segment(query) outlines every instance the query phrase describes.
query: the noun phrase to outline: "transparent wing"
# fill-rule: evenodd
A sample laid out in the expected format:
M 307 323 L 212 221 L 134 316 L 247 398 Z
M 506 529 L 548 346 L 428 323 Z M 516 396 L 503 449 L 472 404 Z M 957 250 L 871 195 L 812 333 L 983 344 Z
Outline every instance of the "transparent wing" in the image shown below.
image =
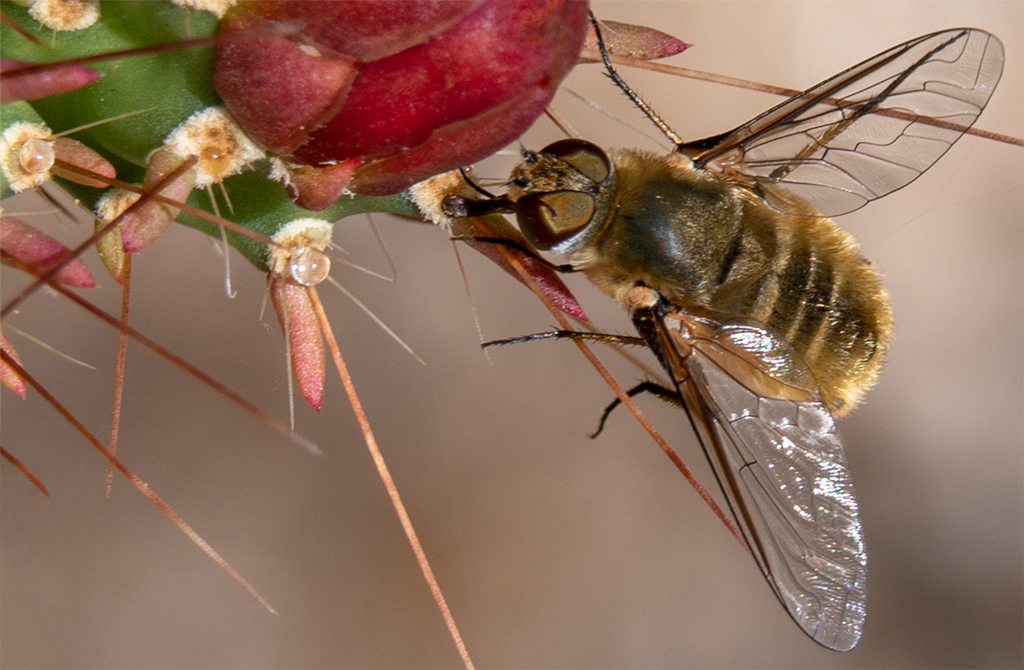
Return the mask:
M 677 310 L 660 316 L 661 346 L 675 349 L 665 360 L 676 359 L 683 369 L 668 366 L 731 508 L 764 575 L 784 607 L 805 633 L 823 646 L 844 652 L 853 648 L 860 639 L 865 617 L 866 579 L 866 551 L 852 479 L 832 417 L 820 397 L 813 376 L 794 349 L 777 333 L 757 322 L 739 320 L 709 328 L 678 327 L 690 317 Z
M 695 156 L 696 163 L 731 180 L 747 184 L 770 205 L 782 212 L 800 214 L 800 205 L 791 199 L 791 194 L 815 206 L 825 216 L 841 215 L 905 186 L 930 167 L 972 125 L 986 105 L 1000 77 L 1004 58 L 1003 46 L 996 37 L 977 29 L 952 29 L 923 36 L 887 50 L 799 94 L 729 133 L 680 146 L 680 150 Z

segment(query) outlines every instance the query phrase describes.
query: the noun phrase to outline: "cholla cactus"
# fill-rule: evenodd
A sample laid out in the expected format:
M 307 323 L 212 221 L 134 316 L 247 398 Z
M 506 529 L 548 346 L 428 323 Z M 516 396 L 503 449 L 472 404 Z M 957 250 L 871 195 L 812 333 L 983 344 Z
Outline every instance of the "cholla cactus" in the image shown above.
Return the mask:
M 156 160 L 158 173 L 174 162 L 195 154 L 200 163 L 189 175 L 197 188 L 221 182 L 232 203 L 245 203 L 245 211 L 232 219 L 266 238 L 302 211 L 289 205 L 288 194 L 331 221 L 361 210 L 417 214 L 407 199 L 340 198 L 341 194 L 394 195 L 416 181 L 485 157 L 519 136 L 540 113 L 575 60 L 585 32 L 586 3 L 495 0 L 464 2 L 218 2 L 210 6 L 218 13 L 192 12 L 169 3 L 119 0 L 103 7 L 102 20 L 59 25 L 59 39 L 35 44 L 4 25 L 3 58 L 30 63 L 65 60 L 133 48 L 142 54 L 89 64 L 103 80 L 5 109 L 4 127 L 22 119 L 40 121 L 53 135 L 104 121 L 74 134 L 116 166 L 120 180 L 139 183 L 155 177 L 144 168 Z M 3 6 L 13 22 L 34 29 L 36 18 L 79 3 L 83 13 L 95 18 L 96 2 L 39 2 L 24 10 L 9 2 Z M 244 240 L 235 232 L 228 237 L 255 265 L 266 268 L 266 240 Z M 7 62 L 5 88 L 15 81 L 48 94 L 54 73 L 11 77 L 18 65 Z M 5 170 L 4 193 L 35 185 L 11 169 Z M 213 232 L 210 222 L 185 213 L 180 220 Z M 77 189 L 75 195 L 91 206 L 101 191 Z M 210 210 L 206 194 L 193 196 L 194 205 Z M 72 86 L 89 77 L 78 68 Z M 285 185 L 266 184 L 271 175 Z
M 109 2 L 100 22 L 98 2 L 66 2 L 35 2 L 26 10 L 10 7 L 11 26 L 39 22 L 62 35 L 51 45 L 37 44 L 5 27 L 4 53 L 7 78 L 18 85 L 10 97 L 32 98 L 32 103 L 14 102 L 4 114 L 3 171 L 5 193 L 39 187 L 54 175 L 80 182 L 74 196 L 94 209 L 101 224 L 113 227 L 100 243 L 104 264 L 118 281 L 124 281 L 124 253 L 135 253 L 154 243 L 174 219 L 227 239 L 255 265 L 274 274 L 282 229 L 316 209 L 325 223 L 367 210 L 416 215 L 420 211 L 402 190 L 414 183 L 485 157 L 519 136 L 541 112 L 576 59 L 587 27 L 585 1 L 498 0 L 451 2 L 250 1 L 183 4 L 207 10 L 196 15 L 166 2 Z M 305 338 L 286 333 L 296 358 L 318 338 L 316 324 L 282 320 Z M 140 185 L 165 200 L 128 188 L 101 189 L 102 182 L 75 175 L 75 166 Z M 102 81 L 72 59 L 135 48 L 137 54 L 92 64 Z M 308 401 L 318 409 L 323 370 L 298 379 Z M 236 227 L 222 234 L 217 218 L 201 212 L 231 211 Z M 64 61 L 64 67 L 25 73 L 18 67 L 49 61 Z M 192 204 L 185 213 L 166 199 Z M 271 279 L 272 292 L 284 291 L 285 284 Z M 61 136 L 74 131 L 86 144 Z M 50 96 L 56 86 L 67 86 L 68 92 Z M 288 310 L 279 295 L 274 307 Z
M 144 380 L 126 391 L 124 457 L 270 598 L 283 617 L 268 617 L 123 486 L 108 502 L 101 493 L 105 464 L 50 409 L 19 418 L 23 403 L 3 388 L 4 445 L 43 477 L 54 497 L 47 502 L 3 463 L 3 662 L 12 666 L 446 666 L 458 663 L 379 489 L 356 446 L 350 414 L 329 381 L 323 417 L 299 414 L 298 428 L 330 452 L 327 459 L 309 458 L 146 352 L 129 350 L 129 373 Z M 759 590 L 747 561 L 683 488 L 629 426 L 596 444 L 584 439 L 610 395 L 567 347 L 539 345 L 504 351 L 489 364 L 476 355 L 477 338 L 443 232 L 391 222 L 403 283 L 373 303 L 431 365 L 424 369 L 342 306 L 331 314 L 348 320 L 343 349 L 360 352 L 356 381 L 376 379 L 382 388 L 366 400 L 388 443 L 401 485 L 413 484 L 414 513 L 446 590 L 465 582 L 466 590 L 448 594 L 458 617 L 470 605 L 468 644 L 485 663 L 504 665 L 713 665 L 726 655 L 751 666 L 769 655 L 819 665 L 821 652 L 778 619 L 776 603 L 724 591 L 722 566 L 737 564 L 736 589 Z M 921 602 L 947 602 L 951 583 L 964 606 L 907 633 L 906 600 L 893 596 L 886 616 L 884 582 L 873 586 L 879 620 L 896 622 L 875 654 L 928 662 L 941 647 L 966 664 L 979 647 L 1014 659 L 1018 610 L 1006 530 L 1017 525 L 1005 498 L 1018 488 L 1019 440 L 1007 423 L 1021 395 L 1005 355 L 1019 349 L 1019 330 L 1006 325 L 1018 300 L 999 297 L 1019 284 L 1020 190 L 1020 153 L 971 140 L 931 181 L 940 188 L 906 191 L 907 210 L 863 221 L 861 230 L 905 305 L 898 355 L 873 408 L 855 422 L 859 464 L 884 475 L 875 496 L 902 520 L 872 536 L 873 546 L 912 573 Z M 134 325 L 277 413 L 284 403 L 282 338 L 259 323 L 262 268 L 233 302 L 224 299 L 214 255 L 203 236 L 175 228 L 137 259 Z M 901 39 L 934 29 L 943 6 L 915 2 L 916 20 L 899 4 L 849 8 L 756 2 L 738 17 L 735 7 L 656 2 L 650 24 L 670 24 L 698 43 L 707 68 L 794 85 L 807 84 Z M 717 132 L 748 117 L 731 109 L 736 99 L 753 115 L 773 99 L 658 78 L 648 86 L 635 74 L 629 79 L 640 91 L 665 88 L 681 93 L 658 107 L 688 137 Z M 114 332 L 76 312 L 57 316 L 58 300 L 39 293 L 9 322 L 92 364 L 112 357 Z M 487 339 L 543 330 L 551 318 L 502 277 L 471 265 L 470 278 Z M 108 414 L 110 363 L 96 373 L 57 358 L 47 382 L 102 431 Z M 1015 3 L 966 3 L 940 24 L 979 25 L 1014 43 L 1011 22 L 976 14 Z M 160 17 L 184 23 L 182 10 L 151 1 L 153 43 L 189 34 L 160 35 Z M 950 324 L 988 324 L 983 344 L 949 343 Z M 996 99 L 1006 113 L 993 129 L 1020 135 L 1020 98 Z M 333 235 L 357 260 L 362 227 L 343 221 Z M 7 332 L 31 371 L 51 355 Z M 131 111 L 158 107 L 166 93 L 154 78 Z M 585 135 L 616 147 L 636 140 L 613 128 Z M 260 173 L 246 172 L 226 182 L 253 181 L 252 193 L 275 187 Z M 219 206 L 226 219 L 240 219 L 248 205 L 244 197 Z M 35 30 L 43 44 L 61 46 L 73 33 Z M 936 563 L 935 550 L 958 538 L 971 542 Z M 86 259 L 95 280 L 108 289 L 113 283 L 95 260 Z M 612 106 L 619 94 L 601 84 L 591 97 Z M 88 233 L 70 224 L 51 235 L 82 240 Z M 966 376 L 935 367 L 953 355 Z M 202 36 L 203 14 L 191 12 L 192 36 Z M 751 643 L 739 632 L 779 627 Z M 5 268 L 5 292 L 18 289 L 17 275 Z M 999 93 L 1020 79 L 1019 58 Z M 0 50 L 18 44 L 5 27 Z M 597 323 L 616 327 L 614 307 Z M 209 209 L 209 196 L 196 192 L 192 202 Z M 115 123 L 142 124 L 155 111 Z M 523 141 L 535 149 L 556 136 Z M 192 249 L 168 255 L 175 241 Z M 82 395 L 63 385 L 89 384 Z M 738 605 L 722 613 L 723 597 Z M 126 181 L 144 182 L 137 168 Z M 978 563 L 976 546 L 989 548 Z
M 304 399 L 318 411 L 323 400 L 326 324 L 314 286 L 326 276 L 332 222 L 361 212 L 386 212 L 420 218 L 437 211 L 437 184 L 407 191 L 413 184 L 488 156 L 518 137 L 547 106 L 560 82 L 575 62 L 587 28 L 587 3 L 581 0 L 477 0 L 180 2 L 113 0 L 39 0 L 27 8 L 5 0 L 3 33 L 2 186 L 4 196 L 57 183 L 96 217 L 94 243 L 105 270 L 124 287 L 117 376 L 122 377 L 126 335 L 145 343 L 126 316 L 133 255 L 156 245 L 175 220 L 225 240 L 268 276 L 268 292 L 287 340 L 288 358 Z M 4 219 L 4 260 L 56 287 L 58 282 L 94 282 L 75 253 L 21 221 Z M 86 427 L 64 414 L 141 491 L 269 610 L 270 604 L 192 529 L 114 455 L 121 403 L 116 399 L 109 451 Z M 354 396 L 350 395 L 367 443 L 464 663 L 470 661 Z M 509 268 L 503 256 L 514 256 L 566 310 L 583 315 L 558 278 L 538 260 L 512 247 L 503 254 L 484 246 L 485 253 Z M 4 337 L 0 381 L 23 397 L 29 385 L 46 395 Z M 466 227 L 453 233 L 522 238 L 498 222 L 475 233 Z M 288 430 L 234 393 L 221 391 L 283 433 Z M 46 492 L 30 471 L 5 450 L 6 455 Z M 5 305 L 5 316 L 26 298 L 27 292 Z M 447 181 L 448 189 L 465 188 L 456 177 Z M 292 439 L 314 451 L 312 443 L 292 434 Z M 201 370 L 190 373 L 217 387 Z M 83 302 L 98 318 L 114 322 Z
M 174 220 L 226 239 L 256 267 L 269 273 L 268 283 L 304 398 L 319 410 L 323 385 L 322 314 L 312 285 L 324 279 L 331 222 L 355 213 L 378 211 L 420 217 L 420 210 L 403 189 L 422 179 L 484 158 L 520 135 L 543 110 L 574 63 L 587 28 L 585 1 L 502 0 L 378 2 L 195 2 L 39 0 L 26 7 L 4 1 L 2 140 L 0 150 L 3 197 L 58 182 L 97 218 L 94 240 L 106 269 L 125 289 L 121 330 L 139 340 L 126 321 L 131 256 L 157 242 Z M 4 260 L 49 282 L 93 283 L 77 255 L 20 220 L 4 218 Z M 24 397 L 28 384 L 44 394 L 5 337 L 0 381 Z M 141 481 L 107 451 L 112 463 L 255 596 L 267 603 Z M 5 305 L 5 316 L 27 297 L 27 293 Z M 81 426 L 79 430 L 101 451 L 101 442 Z

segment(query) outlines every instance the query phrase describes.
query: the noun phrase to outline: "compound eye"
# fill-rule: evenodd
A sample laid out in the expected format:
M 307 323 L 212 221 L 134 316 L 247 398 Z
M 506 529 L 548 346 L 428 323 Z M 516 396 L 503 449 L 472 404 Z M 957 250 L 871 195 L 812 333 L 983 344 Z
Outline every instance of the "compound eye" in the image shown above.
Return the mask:
M 516 215 L 521 230 L 530 243 L 540 250 L 547 250 L 577 235 L 590 223 L 595 211 L 595 200 L 593 195 L 576 191 L 556 191 L 543 193 L 534 193 L 521 197 L 516 204 Z
M 598 146 L 590 142 L 579 139 L 565 139 L 553 143 L 542 149 L 540 153 L 555 157 L 575 168 L 595 184 L 601 184 L 607 179 L 611 172 L 611 162 L 607 154 Z

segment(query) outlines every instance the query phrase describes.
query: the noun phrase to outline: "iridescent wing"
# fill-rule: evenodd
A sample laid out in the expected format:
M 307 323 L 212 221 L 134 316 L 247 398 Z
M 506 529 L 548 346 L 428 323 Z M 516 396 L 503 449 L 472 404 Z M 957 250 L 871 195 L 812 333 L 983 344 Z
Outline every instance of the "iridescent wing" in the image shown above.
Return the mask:
M 842 215 L 905 186 L 934 164 L 979 116 L 999 80 L 1004 60 L 1004 48 L 996 37 L 977 29 L 953 29 L 926 35 L 887 50 L 820 83 L 728 133 L 679 146 L 679 150 L 695 157 L 696 164 L 728 179 L 744 183 L 778 211 L 800 214 L 800 208 L 788 197 L 791 193 L 815 206 L 824 216 Z
M 797 352 L 777 333 L 757 322 L 741 319 L 719 324 L 695 318 L 678 308 L 660 302 L 653 306 L 634 306 L 631 314 L 638 329 L 671 375 L 731 509 L 766 580 L 791 617 L 817 643 L 840 652 L 854 648 L 861 636 L 865 615 L 866 581 L 866 550 L 850 472 L 831 415 L 822 401 L 812 374 Z

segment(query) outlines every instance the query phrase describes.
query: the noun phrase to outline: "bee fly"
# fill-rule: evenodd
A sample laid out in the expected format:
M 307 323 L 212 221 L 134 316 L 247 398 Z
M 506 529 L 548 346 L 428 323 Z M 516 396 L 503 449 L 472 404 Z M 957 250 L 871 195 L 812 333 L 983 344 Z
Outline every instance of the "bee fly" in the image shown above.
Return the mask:
M 784 608 L 806 634 L 825 647 L 844 652 L 858 644 L 865 620 L 866 550 L 852 479 L 833 419 L 853 408 L 874 384 L 893 333 L 892 313 L 878 273 L 851 237 L 826 218 L 852 211 L 910 183 L 942 156 L 981 113 L 1000 77 L 1004 50 L 997 37 L 976 29 L 952 29 L 923 36 L 889 49 L 822 82 L 727 133 L 686 144 L 618 77 L 605 53 L 607 73 L 678 147 L 667 157 L 630 149 L 606 152 L 589 142 L 570 138 L 529 153 L 512 174 L 505 197 L 476 202 L 450 196 L 445 209 L 454 216 L 514 211 L 524 235 L 538 249 L 566 255 L 570 265 L 627 308 L 641 338 L 655 353 L 676 387 L 669 392 L 683 404 L 733 514 L 764 577 Z

